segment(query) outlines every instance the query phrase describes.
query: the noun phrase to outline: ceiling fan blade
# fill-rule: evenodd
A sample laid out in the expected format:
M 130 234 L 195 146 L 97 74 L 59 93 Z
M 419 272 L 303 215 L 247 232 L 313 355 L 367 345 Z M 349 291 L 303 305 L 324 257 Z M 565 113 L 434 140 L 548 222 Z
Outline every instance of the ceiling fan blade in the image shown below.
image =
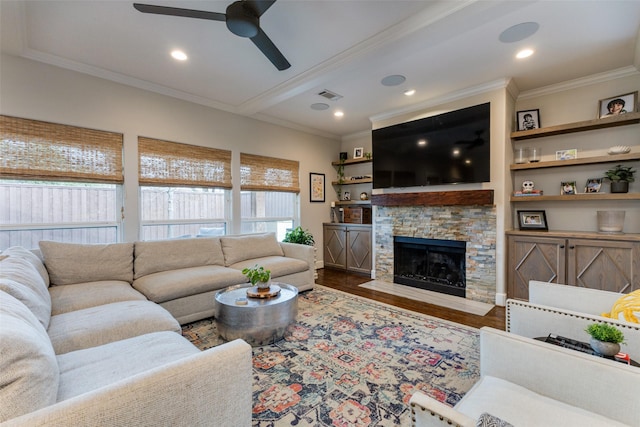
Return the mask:
M 194 18 L 221 21 L 226 21 L 226 15 L 223 13 L 186 9 L 153 5 L 134 3 L 133 5 L 135 9 L 141 12 L 146 13 Z
M 260 16 L 266 12 L 273 4 L 277 0 L 245 0 L 245 1 L 252 9 L 256 11 L 257 15 Z
M 291 65 L 283 55 L 264 32 L 260 27 L 257 35 L 251 38 L 251 40 L 273 64 L 278 70 L 282 71 L 288 69 Z

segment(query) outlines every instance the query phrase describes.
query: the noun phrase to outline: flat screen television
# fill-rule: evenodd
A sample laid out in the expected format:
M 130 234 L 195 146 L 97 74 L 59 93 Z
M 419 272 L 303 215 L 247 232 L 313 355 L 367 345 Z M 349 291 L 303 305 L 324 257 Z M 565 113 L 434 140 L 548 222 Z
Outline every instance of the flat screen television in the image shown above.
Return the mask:
M 373 188 L 382 189 L 386 188 L 486 182 L 490 181 L 490 102 L 467 108 L 374 130 L 372 134 L 373 166 Z

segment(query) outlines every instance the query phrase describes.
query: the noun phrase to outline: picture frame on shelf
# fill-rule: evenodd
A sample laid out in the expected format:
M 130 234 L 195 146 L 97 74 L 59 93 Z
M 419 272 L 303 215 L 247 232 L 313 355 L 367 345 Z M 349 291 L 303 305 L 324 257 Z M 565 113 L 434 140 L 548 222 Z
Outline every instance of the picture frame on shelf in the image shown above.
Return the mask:
M 350 191 L 346 191 L 342 193 L 342 201 L 349 201 L 351 200 Z
M 310 202 L 325 202 L 325 174 L 320 173 L 316 173 L 310 172 Z
M 522 230 L 529 230 L 548 231 L 548 225 L 546 216 L 546 212 L 543 210 L 530 210 L 526 211 L 522 210 L 518 210 L 517 213 L 518 217 L 519 229 Z
M 354 148 L 354 153 L 353 158 L 356 159 L 362 159 L 364 156 L 364 148 L 362 147 L 356 147 L 358 148 Z
M 638 112 L 638 91 L 633 92 L 600 100 L 598 107 L 598 118 L 603 118 L 627 113 L 628 112 Z
M 577 194 L 577 192 L 576 181 L 563 181 L 561 184 L 561 195 L 573 195 Z
M 602 178 L 588 178 L 585 185 L 585 190 L 583 191 L 587 194 L 599 193 L 601 188 L 602 180 Z
M 568 160 L 577 159 L 578 157 L 578 153 L 577 149 L 566 149 L 564 150 L 560 150 L 556 151 L 556 160 Z
M 517 111 L 516 115 L 517 129 L 519 131 L 531 130 L 540 128 L 540 116 L 539 109 L 534 109 L 528 110 Z

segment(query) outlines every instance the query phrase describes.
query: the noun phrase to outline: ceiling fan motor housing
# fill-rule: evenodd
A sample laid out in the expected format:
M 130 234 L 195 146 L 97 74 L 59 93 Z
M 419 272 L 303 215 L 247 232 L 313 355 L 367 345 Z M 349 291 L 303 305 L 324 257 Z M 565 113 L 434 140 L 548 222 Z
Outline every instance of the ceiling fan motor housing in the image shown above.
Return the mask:
M 226 10 L 226 25 L 231 32 L 241 37 L 252 38 L 258 34 L 259 24 L 259 15 L 248 5 L 242 1 L 236 1 L 228 6 Z

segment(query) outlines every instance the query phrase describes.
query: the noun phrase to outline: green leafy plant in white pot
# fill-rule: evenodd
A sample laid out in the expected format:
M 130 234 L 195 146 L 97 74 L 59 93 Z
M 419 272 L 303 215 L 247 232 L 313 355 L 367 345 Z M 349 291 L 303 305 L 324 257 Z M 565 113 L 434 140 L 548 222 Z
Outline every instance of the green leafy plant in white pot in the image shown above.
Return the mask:
M 254 267 L 249 268 L 245 268 L 241 271 L 248 279 L 253 286 L 257 286 L 259 290 L 267 290 L 270 288 L 270 284 L 271 272 L 262 266 L 255 265 Z
M 305 245 L 312 246 L 316 243 L 313 236 L 308 230 L 304 230 L 299 226 L 295 228 L 287 231 L 283 242 L 302 244 Z
M 604 323 L 594 323 L 589 325 L 585 331 L 591 336 L 590 344 L 594 351 L 605 356 L 613 356 L 620 351 L 620 344 L 624 342 L 624 335 L 619 329 L 614 326 Z

